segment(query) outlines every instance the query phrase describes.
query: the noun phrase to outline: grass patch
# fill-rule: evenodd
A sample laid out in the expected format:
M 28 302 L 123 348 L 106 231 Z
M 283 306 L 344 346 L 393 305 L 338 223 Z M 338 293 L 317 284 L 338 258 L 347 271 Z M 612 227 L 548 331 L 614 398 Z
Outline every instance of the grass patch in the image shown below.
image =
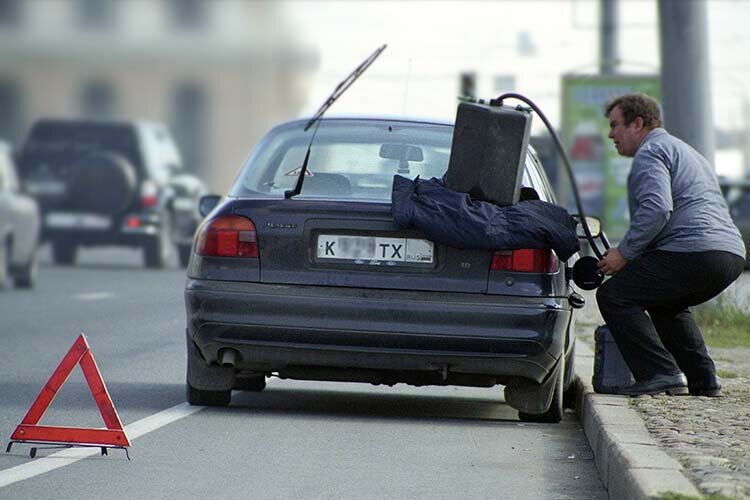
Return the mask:
M 725 370 L 717 370 L 717 375 L 721 378 L 727 379 L 731 379 L 738 378 L 739 375 L 737 373 Z
M 682 494 L 667 492 L 659 497 L 660 500 L 737 500 L 737 497 L 728 497 L 723 495 L 717 494 L 712 494 L 699 497 L 682 495 Z
M 750 347 L 750 314 L 739 307 L 733 301 L 720 297 L 716 300 L 693 308 L 693 315 L 702 332 L 706 342 L 709 346 L 719 348 L 744 347 Z

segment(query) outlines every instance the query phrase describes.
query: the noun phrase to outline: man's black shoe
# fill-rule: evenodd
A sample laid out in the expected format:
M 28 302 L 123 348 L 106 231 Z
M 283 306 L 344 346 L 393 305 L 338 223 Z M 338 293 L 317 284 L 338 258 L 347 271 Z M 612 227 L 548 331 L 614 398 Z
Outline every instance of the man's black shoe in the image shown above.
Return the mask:
M 685 377 L 682 373 L 668 375 L 658 374 L 638 382 L 629 387 L 621 389 L 619 393 L 625 395 L 635 396 L 642 395 L 650 395 L 664 393 L 671 395 L 688 395 L 687 381 Z
M 689 394 L 692 396 L 696 396 L 719 397 L 721 394 L 722 385 L 720 379 L 712 374 L 709 378 L 698 383 L 689 384 Z

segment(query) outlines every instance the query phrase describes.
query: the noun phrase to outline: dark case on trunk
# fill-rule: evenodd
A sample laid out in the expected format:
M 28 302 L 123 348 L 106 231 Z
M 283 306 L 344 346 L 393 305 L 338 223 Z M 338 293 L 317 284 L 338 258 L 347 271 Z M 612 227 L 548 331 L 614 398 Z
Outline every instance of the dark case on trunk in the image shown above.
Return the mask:
M 530 137 L 531 116 L 527 111 L 505 106 L 489 106 L 481 104 L 462 102 L 458 106 L 452 142 L 452 149 L 448 169 L 444 179 L 447 187 L 456 191 L 469 193 L 473 198 L 494 203 L 500 206 L 507 206 L 516 203 L 519 199 L 523 169 Z

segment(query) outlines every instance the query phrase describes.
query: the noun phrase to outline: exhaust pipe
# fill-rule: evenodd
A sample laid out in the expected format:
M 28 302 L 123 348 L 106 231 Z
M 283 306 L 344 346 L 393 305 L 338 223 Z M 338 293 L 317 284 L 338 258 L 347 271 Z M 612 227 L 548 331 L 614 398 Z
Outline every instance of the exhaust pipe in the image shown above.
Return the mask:
M 220 363 L 223 367 L 230 368 L 235 368 L 236 362 L 239 357 L 238 352 L 233 349 L 226 349 L 221 352 Z

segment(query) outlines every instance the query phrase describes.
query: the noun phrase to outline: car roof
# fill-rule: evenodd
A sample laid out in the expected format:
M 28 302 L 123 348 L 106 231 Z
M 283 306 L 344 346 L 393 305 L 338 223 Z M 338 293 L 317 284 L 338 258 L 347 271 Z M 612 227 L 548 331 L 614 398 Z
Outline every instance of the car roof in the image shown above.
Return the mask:
M 330 121 L 379 121 L 400 122 L 432 125 L 453 126 L 453 122 L 448 120 L 435 118 L 417 117 L 413 117 L 398 115 L 350 115 L 343 114 L 339 115 L 328 116 L 321 118 L 321 122 Z M 300 118 L 281 123 L 277 126 L 281 127 L 299 123 L 300 124 L 306 124 L 313 117 L 300 117 Z

